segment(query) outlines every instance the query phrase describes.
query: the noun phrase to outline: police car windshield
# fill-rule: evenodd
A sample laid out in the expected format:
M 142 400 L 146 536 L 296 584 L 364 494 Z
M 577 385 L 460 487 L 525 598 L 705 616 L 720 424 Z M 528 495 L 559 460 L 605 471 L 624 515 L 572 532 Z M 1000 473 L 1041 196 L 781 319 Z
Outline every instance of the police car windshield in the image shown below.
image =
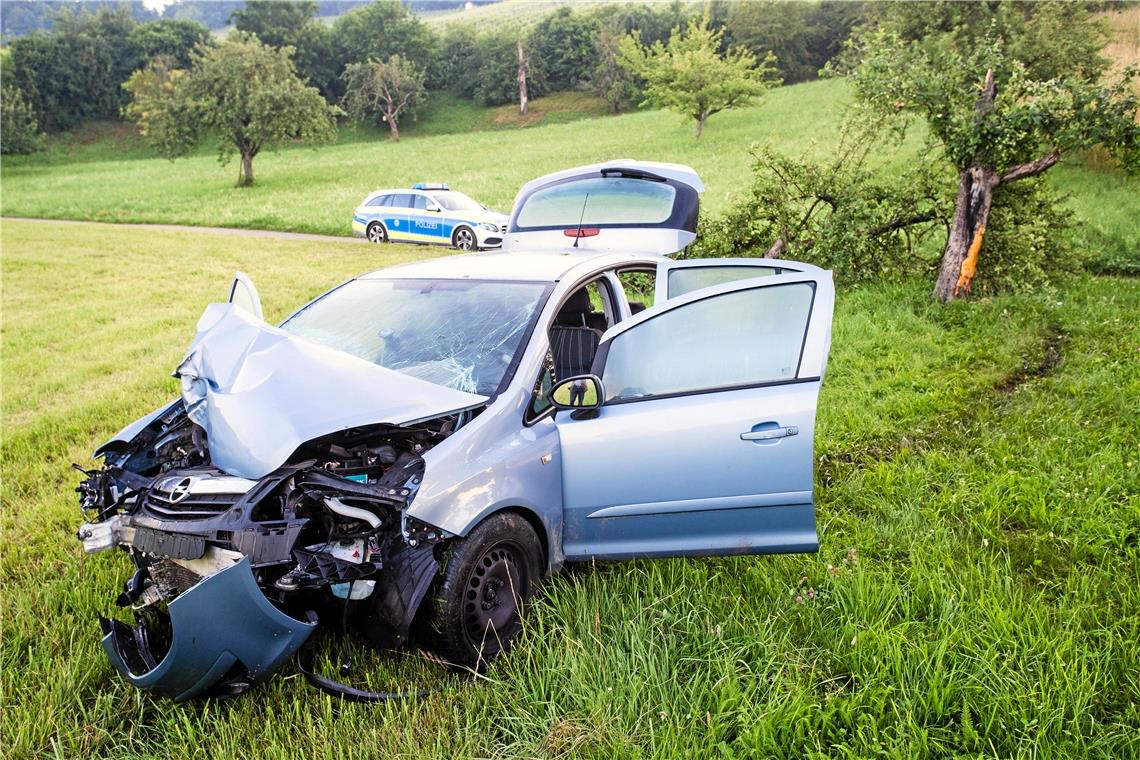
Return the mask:
M 459 279 L 353 279 L 317 300 L 282 324 L 284 330 L 411 376 L 454 389 L 484 395 L 495 394 L 521 346 L 521 342 L 546 293 L 547 283 L 490 281 Z
M 453 211 L 482 211 L 483 207 L 478 203 L 469 197 L 462 193 L 454 191 L 442 191 L 429 194 L 445 209 Z

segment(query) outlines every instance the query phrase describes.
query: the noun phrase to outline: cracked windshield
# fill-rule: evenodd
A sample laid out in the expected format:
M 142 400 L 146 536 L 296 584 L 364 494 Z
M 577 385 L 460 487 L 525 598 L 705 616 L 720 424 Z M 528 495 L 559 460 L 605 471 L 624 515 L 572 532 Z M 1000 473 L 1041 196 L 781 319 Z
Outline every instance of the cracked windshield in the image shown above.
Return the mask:
M 544 283 L 457 280 L 381 279 L 357 279 L 337 289 L 294 316 L 281 326 L 287 331 L 346 352 L 392 370 L 453 389 L 484 395 L 496 393 L 546 288 Z

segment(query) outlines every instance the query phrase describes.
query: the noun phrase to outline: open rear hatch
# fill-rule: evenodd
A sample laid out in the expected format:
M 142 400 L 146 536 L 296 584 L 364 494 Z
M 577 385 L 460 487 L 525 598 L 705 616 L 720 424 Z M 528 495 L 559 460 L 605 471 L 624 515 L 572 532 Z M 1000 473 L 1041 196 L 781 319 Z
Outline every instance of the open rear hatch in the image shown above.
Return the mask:
M 645 252 L 666 255 L 682 250 L 695 240 L 702 182 L 694 170 L 685 165 L 629 160 L 614 161 L 574 168 L 541 177 L 524 185 L 516 197 L 511 213 L 504 250 L 518 251 L 613 250 Z

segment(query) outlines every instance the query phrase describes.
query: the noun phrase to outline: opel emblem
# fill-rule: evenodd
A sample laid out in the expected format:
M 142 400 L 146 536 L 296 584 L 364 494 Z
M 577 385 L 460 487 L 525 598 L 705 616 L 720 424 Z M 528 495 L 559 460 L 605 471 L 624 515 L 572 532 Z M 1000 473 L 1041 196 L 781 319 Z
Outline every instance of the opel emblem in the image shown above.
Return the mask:
M 183 500 L 190 495 L 194 479 L 187 476 L 174 485 L 170 492 L 169 501 L 172 503 L 177 503 Z

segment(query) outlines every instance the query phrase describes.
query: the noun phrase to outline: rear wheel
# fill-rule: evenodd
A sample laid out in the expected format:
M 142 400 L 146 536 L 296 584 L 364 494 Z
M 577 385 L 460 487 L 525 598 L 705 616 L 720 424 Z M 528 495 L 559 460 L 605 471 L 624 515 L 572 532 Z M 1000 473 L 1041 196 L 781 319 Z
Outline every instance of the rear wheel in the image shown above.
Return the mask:
M 470 251 L 475 250 L 477 246 L 477 242 L 475 234 L 471 228 L 463 226 L 458 228 L 453 235 L 453 246 L 458 249 Z
M 533 527 L 520 515 L 500 512 L 481 523 L 466 537 L 457 541 L 446 551 L 431 595 L 425 602 L 426 620 L 434 649 L 438 655 L 454 665 L 477 669 L 509 646 L 522 627 L 522 614 L 537 588 L 543 569 L 543 551 L 541 542 Z
M 382 243 L 387 241 L 387 236 L 385 228 L 379 222 L 372 222 L 367 228 L 366 234 L 369 241 L 373 243 Z

